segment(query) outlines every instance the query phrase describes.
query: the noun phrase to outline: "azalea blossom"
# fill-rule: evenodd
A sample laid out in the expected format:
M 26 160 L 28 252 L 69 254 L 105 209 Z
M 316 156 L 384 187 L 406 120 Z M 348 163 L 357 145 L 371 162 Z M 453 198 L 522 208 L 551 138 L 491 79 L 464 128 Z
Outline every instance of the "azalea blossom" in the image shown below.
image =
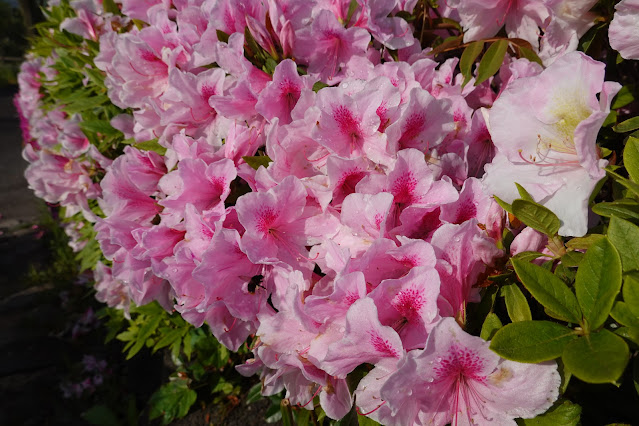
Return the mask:
M 466 425 L 485 424 L 516 425 L 514 418 L 531 418 L 546 411 L 556 400 L 561 379 L 554 361 L 537 364 L 525 364 L 504 360 L 489 349 L 489 342 L 464 332 L 453 318 L 443 318 L 432 331 L 424 349 L 412 351 L 403 359 L 398 368 L 386 381 L 380 391 L 381 398 L 387 404 L 392 416 L 388 421 L 388 425 L 431 425 L 462 424 Z
M 609 35 L 610 44 L 613 49 L 618 50 L 621 56 L 626 59 L 639 59 L 639 0 L 623 0 L 614 6 L 616 11 L 610 24 Z
M 561 219 L 560 236 L 583 236 L 588 228 L 588 200 L 597 182 L 604 177 L 607 160 L 600 159 L 596 143 L 597 133 L 610 111 L 611 100 L 621 87 L 617 82 L 603 82 L 605 65 L 590 58 L 580 52 L 573 52 L 562 57 L 537 76 L 525 77 L 511 82 L 491 108 L 489 118 L 489 131 L 498 152 L 492 162 L 485 167 L 486 171 L 483 182 L 487 194 L 496 196 L 509 203 L 519 197 L 515 182 L 523 186 L 537 202 L 552 210 Z

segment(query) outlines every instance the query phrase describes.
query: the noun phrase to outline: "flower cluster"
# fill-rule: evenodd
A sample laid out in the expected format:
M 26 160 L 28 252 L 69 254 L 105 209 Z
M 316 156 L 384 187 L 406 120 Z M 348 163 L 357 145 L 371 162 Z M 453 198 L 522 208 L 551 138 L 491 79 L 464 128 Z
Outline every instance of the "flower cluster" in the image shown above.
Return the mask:
M 548 239 L 533 229 L 509 222 L 493 195 L 508 203 L 519 197 L 516 181 L 534 200 L 552 210 L 561 221 L 560 236 L 583 236 L 588 228 L 588 200 L 607 163 L 601 159 L 594 141 L 620 85 L 604 81 L 604 65 L 575 50 L 577 41 L 593 23 L 588 11 L 596 2 L 544 1 L 498 1 L 456 0 L 428 12 L 431 18 L 459 20 L 466 43 L 495 35 L 504 24 L 508 36 L 525 40 L 547 66 L 507 54 L 497 75 L 478 84 L 457 72 L 458 58 L 435 61 L 430 47 L 423 49 L 406 17 L 414 12 L 417 1 L 199 0 L 146 1 L 122 0 L 118 17 L 104 11 L 99 1 L 71 1 L 78 17 L 63 22 L 63 29 L 100 44 L 94 67 L 103 72 L 110 102 L 126 111 L 110 123 L 132 141 L 111 163 L 81 133 L 76 116 L 39 109 L 38 73 L 54 72 L 40 58 L 23 64 L 19 105 L 25 120 L 27 178 L 39 197 L 83 213 L 93 223 L 106 262 L 95 267 L 98 299 L 121 309 L 156 301 L 199 328 L 206 321 L 217 339 L 233 351 L 254 335 L 253 358 L 237 368 L 244 375 L 261 374 L 264 396 L 285 390 L 290 403 L 311 408 L 316 395 L 329 418 L 342 419 L 356 402 L 359 412 L 385 424 L 511 424 L 516 417 L 531 418 L 547 410 L 557 398 L 560 380 L 555 363 L 523 364 L 504 360 L 489 350 L 487 341 L 464 332 L 468 304 L 480 301 L 480 285 L 488 274 L 517 252 L 543 249 Z M 347 385 L 347 376 L 362 364 L 373 366 L 353 393 Z M 506 254 L 500 239 L 507 226 L 517 237 Z M 96 198 L 104 217 L 95 217 L 86 201 Z M 107 171 L 100 183 L 94 177 L 96 167 Z M 140 149 L 151 140 L 154 150 Z

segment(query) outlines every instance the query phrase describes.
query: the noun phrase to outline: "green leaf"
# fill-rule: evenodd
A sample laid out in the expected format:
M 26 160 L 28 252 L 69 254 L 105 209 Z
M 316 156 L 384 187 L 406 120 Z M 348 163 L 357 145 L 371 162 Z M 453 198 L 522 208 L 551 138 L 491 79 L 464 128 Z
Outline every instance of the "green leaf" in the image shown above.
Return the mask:
M 624 165 L 631 179 L 635 182 L 639 182 L 639 139 L 631 136 L 627 140 L 623 153 L 623 157 Z M 638 119 L 639 117 L 634 117 Z
M 276 404 L 276 402 L 272 400 L 272 402 L 265 414 L 265 422 L 269 424 L 277 422 L 281 420 L 282 418 L 282 413 L 281 413 L 279 401 Z
M 524 58 L 532 62 L 538 63 L 538 64 L 543 66 L 543 62 L 542 61 L 534 50 L 524 46 L 518 46 L 520 57 Z
M 531 251 L 525 251 L 519 253 L 515 255 L 512 259 L 518 259 L 527 262 L 529 262 L 545 255 L 539 252 Z
M 624 371 L 630 356 L 628 346 L 622 338 L 607 330 L 603 329 L 598 332 L 589 334 L 569 343 L 564 350 L 562 359 L 567 369 L 571 371 L 573 375 L 583 381 L 590 383 L 612 383 L 618 380 Z
M 501 321 L 496 314 L 491 312 L 486 317 L 482 326 L 480 337 L 487 341 L 491 340 L 496 332 L 503 326 Z
M 88 121 L 80 121 L 79 125 L 82 129 L 88 131 L 88 132 L 99 133 L 106 135 L 111 135 L 121 133 L 117 129 L 113 128 L 108 121 L 104 120 L 92 120 Z
M 634 315 L 639 316 L 639 277 L 637 273 L 633 273 L 625 276 L 624 281 L 622 292 L 624 300 L 628 304 L 631 311 Z
M 586 329 L 592 331 L 603 325 L 609 314 L 615 299 L 621 288 L 621 261 L 616 249 L 607 238 L 602 238 L 590 247 L 579 267 L 576 275 L 575 288 L 577 299 L 582 310 L 584 321 L 581 325 Z
M 624 133 L 632 131 L 639 129 L 639 116 L 638 116 L 631 118 L 620 123 L 613 127 L 613 130 L 618 133 Z
M 491 341 L 490 348 L 500 356 L 507 359 L 520 362 L 537 363 L 554 359 L 562 355 L 565 345 L 577 337 L 571 329 L 556 323 L 548 321 L 523 321 L 509 324 L 498 330 Z
M 317 93 L 320 90 L 326 87 L 329 87 L 329 85 L 320 81 L 318 81 L 313 85 L 312 90 Z
M 529 201 L 534 202 L 533 198 L 527 190 L 522 186 L 516 182 L 515 182 L 518 192 L 521 198 L 521 199 Z
M 463 88 L 472 78 L 472 68 L 475 61 L 479 55 L 482 51 L 484 46 L 484 42 L 480 40 L 471 43 L 465 48 L 461 56 L 459 65 L 461 73 L 464 77 Z
M 519 425 L 530 426 L 575 426 L 579 424 L 582 410 L 581 406 L 564 399 L 560 399 L 545 413 L 537 416 L 532 419 L 521 419 L 518 423 Z
M 155 352 L 161 348 L 172 345 L 176 340 L 182 339 L 182 334 L 183 334 L 182 330 L 178 329 L 172 329 L 162 335 L 161 339 L 157 342 L 153 348 L 153 352 Z
M 166 425 L 175 419 L 184 417 L 188 413 L 190 408 L 195 402 L 197 398 L 197 393 L 189 388 L 186 380 L 175 380 L 164 385 L 153 394 L 149 401 L 149 418 L 154 419 L 162 416 L 162 423 Z
M 633 363 L 633 381 L 635 388 L 636 392 L 639 393 L 639 357 L 635 357 Z
M 614 320 L 623 325 L 628 327 L 639 328 L 639 317 L 633 313 L 628 303 L 617 301 L 614 306 L 610 313 Z
M 544 306 L 568 322 L 577 323 L 581 322 L 581 310 L 575 296 L 562 280 L 540 266 L 517 259 L 512 259 L 512 263 L 519 278 L 535 299 Z
M 579 42 L 579 48 L 582 52 L 586 53 L 597 36 L 600 29 L 604 27 L 606 24 L 591 27 L 585 34 L 584 34 Z
M 584 253 L 575 251 L 569 251 L 561 257 L 561 265 L 568 267 L 576 267 L 580 264 L 584 257 Z
M 230 37 L 229 34 L 228 34 L 223 31 L 218 29 L 217 31 L 216 29 L 216 34 L 219 41 L 224 43 L 228 43 L 229 37 Z
M 616 334 L 630 341 L 639 347 L 639 328 L 633 327 L 620 327 L 614 330 L 615 334 Z
M 519 199 L 513 201 L 512 205 L 513 213 L 517 218 L 530 227 L 535 229 L 549 236 L 553 236 L 558 232 L 560 225 L 560 221 L 556 215 L 550 210 L 545 207 L 531 201 Z
M 118 420 L 117 416 L 111 408 L 104 404 L 99 404 L 93 406 L 86 411 L 81 416 L 84 420 L 93 425 L 102 426 L 109 426 L 121 424 Z
M 604 235 L 598 234 L 590 234 L 583 237 L 574 238 L 570 240 L 566 243 L 566 247 L 572 250 L 586 250 L 593 244 L 597 241 L 604 237 Z
M 639 270 L 639 227 L 628 221 L 616 217 L 612 217 L 608 229 L 608 238 L 613 245 L 617 248 L 622 262 L 623 271 L 626 272 L 634 270 Z
M 298 426 L 308 426 L 310 423 L 311 411 L 309 410 L 304 409 L 294 410 L 295 420 L 295 424 Z
M 508 48 L 509 44 L 508 40 L 499 40 L 494 42 L 493 42 L 487 50 L 479 64 L 475 86 L 480 84 L 487 80 L 497 72 L 503 63 L 504 57 Z
M 613 178 L 617 182 L 632 192 L 634 195 L 639 197 L 639 184 L 625 178 L 621 176 L 612 170 L 609 165 L 606 169 L 607 174 Z
M 261 155 L 259 156 L 244 156 L 242 157 L 245 162 L 254 169 L 257 170 L 261 166 L 268 167 L 269 163 L 273 161 L 266 155 Z
M 164 155 L 166 152 L 166 148 L 162 146 L 159 144 L 157 139 L 152 139 L 154 140 L 144 141 L 146 142 L 135 143 L 133 146 L 138 149 L 148 151 L 152 151 L 156 152 L 161 155 Z
M 380 423 L 376 422 L 376 421 L 366 416 L 361 415 L 359 416 L 358 417 L 358 422 L 359 426 L 380 426 Z
M 352 18 L 352 17 L 356 10 L 358 6 L 358 1 L 356 0 L 351 0 L 351 1 L 348 8 L 346 21 L 344 22 L 345 26 L 348 26 Z
M 163 317 L 158 315 L 149 317 L 145 323 L 141 326 L 134 345 L 132 346 L 127 355 L 126 360 L 131 359 L 134 355 L 138 353 L 141 348 L 145 345 L 147 340 L 157 329 L 159 324 Z
M 629 104 L 634 101 L 633 89 L 634 85 L 624 85 L 620 90 L 615 97 L 611 105 L 611 109 L 616 109 L 621 108 Z
M 622 219 L 632 219 L 639 220 L 639 204 L 636 200 L 630 199 L 622 199 L 611 202 L 602 202 L 597 204 L 592 207 L 592 211 L 600 216 L 609 217 L 616 216 Z
M 493 195 L 494 200 L 506 211 L 509 213 L 513 214 L 512 207 L 512 205 L 502 200 L 498 197 L 495 195 Z
M 334 426 L 359 426 L 358 417 L 358 416 L 355 405 L 353 405 L 353 406 L 349 412 L 341 419 L 336 422 L 335 422 Z
M 528 321 L 532 320 L 530 309 L 526 298 L 516 284 L 510 284 L 502 287 L 501 290 L 501 295 L 504 296 L 508 314 L 512 322 Z
M 247 403 L 245 404 L 250 404 L 258 401 L 262 399 L 263 397 L 261 393 L 262 385 L 261 381 L 255 385 L 251 388 L 247 394 L 245 402 Z
M 114 0 L 103 0 L 102 4 L 105 12 L 115 14 L 113 15 L 118 15 L 120 14 L 120 10 L 118 6 L 116 4 Z

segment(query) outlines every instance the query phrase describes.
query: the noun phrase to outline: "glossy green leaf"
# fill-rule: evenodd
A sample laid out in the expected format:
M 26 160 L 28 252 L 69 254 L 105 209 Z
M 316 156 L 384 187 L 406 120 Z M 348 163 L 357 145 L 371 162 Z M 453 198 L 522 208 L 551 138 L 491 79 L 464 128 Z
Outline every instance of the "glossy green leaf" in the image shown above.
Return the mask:
M 623 219 L 632 219 L 639 220 L 639 204 L 636 200 L 630 199 L 622 199 L 611 202 L 602 202 L 597 204 L 592 207 L 592 211 L 600 216 L 609 217 L 616 216 Z
M 633 85 L 624 85 L 620 90 L 615 97 L 611 105 L 611 109 L 616 109 L 621 108 L 629 104 L 634 100 L 633 89 Z
M 534 199 L 526 189 L 522 186 L 519 183 L 515 182 L 518 192 L 521 198 L 521 199 L 529 201 L 534 202 Z
M 79 125 L 82 129 L 88 131 L 88 132 L 99 133 L 106 135 L 111 135 L 120 133 L 120 131 L 112 127 L 108 121 L 98 120 L 92 120 L 88 121 L 80 121 Z
M 605 329 L 598 332 L 589 334 L 571 342 L 565 348 L 562 357 L 563 362 L 573 375 L 583 381 L 590 383 L 612 383 L 619 379 L 625 369 L 630 356 L 628 346 L 622 338 Z
M 491 340 L 495 333 L 503 326 L 501 321 L 496 314 L 491 312 L 486 317 L 482 326 L 480 337 L 485 340 Z
M 493 42 L 487 50 L 479 64 L 475 86 L 480 84 L 487 80 L 492 76 L 497 73 L 503 62 L 509 44 L 508 40 L 500 40 Z
M 610 313 L 614 320 L 623 325 L 628 327 L 639 328 L 639 316 L 635 315 L 631 309 L 628 303 L 617 301 L 614 305 Z
M 470 43 L 464 50 L 461 56 L 459 65 L 461 73 L 464 77 L 464 81 L 462 87 L 466 85 L 473 77 L 472 72 L 472 68 L 475 61 L 482 51 L 484 46 L 484 42 L 480 40 Z
M 537 265 L 513 258 L 512 263 L 519 278 L 535 299 L 541 304 L 568 322 L 579 323 L 582 316 L 580 307 L 574 294 L 563 281 L 552 273 Z
M 612 170 L 609 165 L 606 169 L 607 174 L 611 177 L 617 182 L 629 190 L 634 196 L 639 197 L 639 184 L 632 181 L 623 177 L 617 173 Z
M 261 395 L 262 384 L 261 382 L 256 384 L 252 387 L 251 388 L 247 394 L 245 401 L 246 404 L 250 404 L 260 400 L 263 398 L 262 393 Z
M 244 156 L 242 157 L 245 162 L 254 169 L 257 170 L 261 166 L 268 167 L 269 163 L 273 161 L 267 156 L 265 155 L 261 155 L 259 156 Z
M 616 334 L 628 340 L 633 343 L 637 346 L 639 346 L 639 328 L 635 327 L 620 327 L 614 330 L 615 334 Z
M 591 246 L 588 250 L 578 269 L 575 284 L 575 290 L 578 302 L 582 310 L 584 321 L 581 325 L 590 330 L 595 330 L 603 325 L 609 314 L 615 299 L 621 288 L 621 261 L 616 249 L 607 238 L 602 238 Z
M 620 123 L 613 127 L 613 130 L 618 133 L 624 133 L 633 131 L 637 129 L 639 129 L 639 115 L 638 117 L 634 117 L 624 121 Z
M 634 315 L 639 316 L 639 273 L 632 273 L 625 276 L 624 281 L 622 292 L 624 301 L 628 304 L 629 308 Z
M 582 410 L 582 407 L 567 400 L 558 400 L 547 412 L 532 419 L 522 419 L 518 422 L 520 425 L 531 426 L 575 426 L 579 424 Z
M 631 179 L 635 182 L 639 182 L 639 139 L 631 136 L 627 140 L 624 149 L 623 153 L 623 157 L 624 165 Z M 634 117 L 638 119 L 639 117 Z
M 626 272 L 634 270 L 639 270 L 639 227 L 628 221 L 616 217 L 612 217 L 608 229 L 608 238 L 613 245 L 617 248 L 622 262 L 623 271 Z
M 491 341 L 490 348 L 502 357 L 511 360 L 520 362 L 537 363 L 554 359 L 561 356 L 566 345 L 577 337 L 571 329 L 556 323 L 548 321 L 525 321 L 509 324 L 498 330 Z
M 512 205 L 502 200 L 498 197 L 497 196 L 493 196 L 494 200 L 506 211 L 509 213 L 513 214 L 512 207 Z
M 186 380 L 175 380 L 164 385 L 153 394 L 149 401 L 149 405 L 150 409 L 149 414 L 150 419 L 154 419 L 162 416 L 162 423 L 167 424 L 177 418 L 182 418 L 188 413 L 190 408 L 195 402 L 197 398 L 197 393 L 189 388 Z
M 582 237 L 574 238 L 570 240 L 566 243 L 566 247 L 573 250 L 586 250 L 593 244 L 597 241 L 604 237 L 604 235 L 598 234 L 592 234 Z
M 583 259 L 584 253 L 575 251 L 569 251 L 561 257 L 561 265 L 569 267 L 576 267 L 580 264 Z
M 525 251 L 519 253 L 512 257 L 512 259 L 518 259 L 527 262 L 529 262 L 538 258 L 545 255 L 539 252 L 531 251 Z
M 512 322 L 528 321 L 532 320 L 530 309 L 526 298 L 516 284 L 511 284 L 501 287 L 501 295 L 505 298 L 505 302 L 509 316 Z
M 529 200 L 517 199 L 512 204 L 513 214 L 524 223 L 530 227 L 535 229 L 549 236 L 553 236 L 558 232 L 560 225 L 560 221 L 556 215 L 550 210 L 543 206 Z
M 520 53 L 520 57 L 524 58 L 532 62 L 538 63 L 538 64 L 543 66 L 543 63 L 535 51 L 527 47 L 523 46 L 518 46 L 519 51 Z

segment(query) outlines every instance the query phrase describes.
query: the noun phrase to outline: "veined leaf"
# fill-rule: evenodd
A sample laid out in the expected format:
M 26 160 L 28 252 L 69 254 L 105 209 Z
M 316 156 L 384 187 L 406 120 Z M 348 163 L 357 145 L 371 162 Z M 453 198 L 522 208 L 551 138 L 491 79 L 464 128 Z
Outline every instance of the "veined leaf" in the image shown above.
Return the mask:
M 577 299 L 573 293 L 562 280 L 549 271 L 537 265 L 517 259 L 512 259 L 512 263 L 519 278 L 535 299 L 545 307 L 570 322 L 575 323 L 581 323 L 581 311 Z
M 561 356 L 566 345 L 577 337 L 574 331 L 569 328 L 550 321 L 524 321 L 509 324 L 498 330 L 491 341 L 490 348 L 500 356 L 507 359 L 520 362 L 537 363 L 554 359 Z
M 498 71 L 502 64 L 509 44 L 508 40 L 499 40 L 492 43 L 490 47 L 487 50 L 479 64 L 475 86 L 480 84 L 487 80 Z
M 525 297 L 517 285 L 518 284 L 510 284 L 502 287 L 501 292 L 505 299 L 505 303 L 507 308 L 508 314 L 512 322 L 531 321 L 532 317 L 528 303 Z
M 461 72 L 464 77 L 464 81 L 462 87 L 466 85 L 472 78 L 472 67 L 475 61 L 482 51 L 484 46 L 484 42 L 480 40 L 470 43 L 464 50 L 461 56 L 459 65 Z
M 535 229 L 551 237 L 557 233 L 560 227 L 560 221 L 556 215 L 550 210 L 547 208 L 529 200 L 518 199 L 513 201 L 512 205 L 513 213 L 520 220 L 530 227 Z
M 633 270 L 639 270 L 639 227 L 628 221 L 616 217 L 612 217 L 608 229 L 608 238 L 613 245 L 618 249 L 621 259 L 624 273 Z
M 628 346 L 622 338 L 603 328 L 601 331 L 584 336 L 569 343 L 565 348 L 562 359 L 567 369 L 579 379 L 589 383 L 612 383 L 619 379 L 625 369 L 630 356 Z
M 623 153 L 624 165 L 631 179 L 635 182 L 639 182 L 639 139 L 634 137 L 630 136 L 627 141 Z M 639 127 L 639 117 L 634 117 L 638 119 L 638 129 Z
M 607 319 L 615 299 L 621 288 L 621 262 L 618 252 L 607 238 L 602 238 L 589 248 L 577 271 L 575 286 L 576 296 L 583 313 L 584 321 L 581 325 L 588 330 L 593 331 L 600 327 Z

